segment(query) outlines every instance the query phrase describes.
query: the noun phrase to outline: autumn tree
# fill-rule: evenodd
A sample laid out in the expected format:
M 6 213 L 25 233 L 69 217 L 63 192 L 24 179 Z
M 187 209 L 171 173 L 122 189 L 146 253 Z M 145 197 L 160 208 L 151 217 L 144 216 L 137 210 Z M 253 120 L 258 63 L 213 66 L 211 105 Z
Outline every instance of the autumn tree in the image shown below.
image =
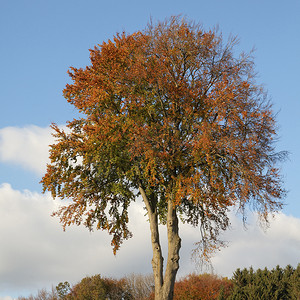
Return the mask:
M 207 274 L 198 275 L 194 274 L 191 274 L 175 283 L 174 294 L 174 300 L 199 300 L 197 299 L 205 300 L 218 300 L 227 299 L 231 293 L 233 284 L 228 279 L 224 278 L 220 278 L 215 275 Z
M 60 282 L 56 287 L 56 291 L 58 295 L 59 299 L 64 299 L 69 292 L 71 291 L 71 287 L 69 283 L 70 282 L 64 281 L 66 282 Z
M 234 207 L 243 212 L 247 204 L 259 211 L 263 219 L 267 220 L 268 213 L 281 209 L 281 200 L 284 195 L 281 179 L 276 163 L 283 155 L 275 152 L 273 143 L 276 136 L 276 125 L 272 109 L 265 92 L 255 81 L 252 56 L 243 54 L 235 57 L 234 50 L 236 39 L 231 38 L 226 44 L 216 30 L 205 31 L 202 27 L 179 17 L 172 17 L 166 21 L 147 26 L 145 30 L 130 34 L 122 33 L 90 50 L 91 65 L 84 68 L 71 68 L 69 74 L 73 83 L 65 85 L 64 96 L 81 113 L 81 117 L 68 122 L 66 130 L 52 124 L 56 141 L 51 147 L 50 154 L 51 162 L 42 181 L 44 189 L 51 192 L 52 196 L 68 200 L 54 215 L 59 216 L 64 227 L 73 224 L 83 224 L 91 230 L 95 228 L 105 230 L 112 236 L 113 252 L 117 251 L 124 240 L 130 238 L 128 208 L 138 196 L 142 197 L 150 224 L 153 255 L 152 264 L 155 281 L 155 299 L 172 299 L 175 279 L 179 266 L 179 251 L 181 244 L 178 228 L 179 218 L 184 222 L 200 228 L 201 235 L 197 244 L 204 258 L 222 245 L 218 238 L 219 233 L 229 227 L 228 211 Z M 168 249 L 165 271 L 158 227 L 159 222 L 167 226 Z
M 108 299 L 121 300 L 126 300 L 133 299 L 132 297 L 126 289 L 126 284 L 124 279 L 117 280 L 110 278 L 102 278 L 99 274 L 89 277 L 89 276 L 84 278 L 78 283 L 72 287 L 70 291 L 63 299 L 70 300 L 76 299 L 77 300 L 93 299 L 104 300 Z

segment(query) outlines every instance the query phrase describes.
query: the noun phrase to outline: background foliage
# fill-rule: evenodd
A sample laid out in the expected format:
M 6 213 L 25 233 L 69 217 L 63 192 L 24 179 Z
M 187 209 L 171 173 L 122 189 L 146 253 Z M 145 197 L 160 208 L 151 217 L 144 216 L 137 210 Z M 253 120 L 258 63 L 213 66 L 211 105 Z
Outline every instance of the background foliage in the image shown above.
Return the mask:
M 300 264 L 295 268 L 289 265 L 284 268 L 278 266 L 270 271 L 267 268 L 254 271 L 252 267 L 248 269 L 237 269 L 233 274 L 231 279 L 224 278 L 209 274 L 200 274 L 202 275 L 191 274 L 179 280 L 175 284 L 175 292 L 174 300 L 221 300 L 225 299 L 232 300 L 238 300 L 242 299 L 257 300 L 261 299 L 268 300 L 300 299 Z M 39 291 L 36 296 L 23 297 L 19 297 L 18 300 L 56 300 L 63 299 L 67 300 L 80 299 L 101 300 L 112 299 L 117 300 L 121 299 L 148 300 L 154 299 L 154 292 L 153 294 L 154 282 L 152 275 L 131 274 L 121 279 L 106 278 L 99 275 L 84 278 L 78 283 L 72 286 L 68 282 L 60 283 L 49 292 L 44 289 Z

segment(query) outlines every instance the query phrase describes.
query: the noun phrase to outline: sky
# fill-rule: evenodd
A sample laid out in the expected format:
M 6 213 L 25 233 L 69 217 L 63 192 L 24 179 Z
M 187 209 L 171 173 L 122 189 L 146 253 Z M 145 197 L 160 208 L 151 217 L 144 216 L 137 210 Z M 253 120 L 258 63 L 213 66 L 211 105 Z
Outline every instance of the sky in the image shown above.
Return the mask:
M 70 66 L 83 67 L 89 64 L 89 49 L 123 31 L 130 33 L 144 29 L 151 17 L 155 22 L 179 14 L 191 20 L 201 23 L 206 30 L 218 26 L 224 37 L 235 34 L 241 39 L 236 51 L 250 51 L 255 48 L 254 54 L 257 73 L 257 81 L 265 86 L 273 103 L 277 117 L 279 138 L 276 149 L 289 151 L 289 159 L 281 166 L 287 192 L 284 209 L 271 220 L 269 229 L 265 230 L 259 226 L 256 214 L 250 212 L 246 231 L 238 215 L 231 213 L 231 228 L 222 237 L 228 241 L 228 246 L 217 253 L 212 260 L 215 274 L 230 277 L 236 268 L 250 267 L 259 268 L 291 265 L 295 267 L 300 261 L 300 189 L 298 172 L 300 168 L 300 119 L 298 115 L 300 107 L 299 95 L 300 45 L 300 0 L 279 1 L 262 0 L 213 0 L 209 1 L 195 0 L 180 1 L 176 0 L 129 1 L 75 0 L 0 0 L 0 99 L 1 103 L 0 116 L 0 300 L 10 300 L 22 295 L 36 294 L 38 289 L 48 288 L 62 281 L 77 282 L 87 275 L 100 274 L 104 276 L 120 277 L 133 272 L 145 274 L 151 273 L 151 256 L 150 233 L 141 202 L 137 201 L 130 209 L 131 225 L 134 237 L 124 243 L 117 255 L 113 257 L 109 236 L 102 232 L 90 232 L 82 227 L 70 227 L 64 233 L 58 219 L 51 217 L 51 212 L 59 207 L 60 201 L 51 199 L 50 194 L 43 194 L 39 183 L 44 173 L 48 159 L 48 147 L 53 141 L 49 124 L 54 122 L 62 126 L 79 114 L 62 96 L 62 90 L 69 81 L 67 71 Z M 190 255 L 195 243 L 200 238 L 198 230 L 182 224 L 180 228 L 182 243 L 179 277 L 192 272 L 202 272 Z

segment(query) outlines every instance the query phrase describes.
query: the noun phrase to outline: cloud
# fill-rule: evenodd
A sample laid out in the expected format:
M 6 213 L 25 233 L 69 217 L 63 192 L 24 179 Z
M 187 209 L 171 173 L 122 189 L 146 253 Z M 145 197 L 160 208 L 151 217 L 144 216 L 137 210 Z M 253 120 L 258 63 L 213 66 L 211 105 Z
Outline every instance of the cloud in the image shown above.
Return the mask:
M 280 213 L 270 222 L 270 227 L 264 231 L 260 226 L 259 227 L 255 213 L 249 221 L 248 229 L 244 231 L 242 222 L 239 218 L 232 216 L 231 221 L 233 227 L 224 234 L 224 239 L 229 241 L 228 247 L 220 251 L 212 260 L 216 273 L 226 276 L 231 276 L 233 271 L 239 268 L 247 268 L 251 266 L 255 269 L 268 267 L 270 269 L 279 265 L 283 267 L 289 264 L 295 267 L 300 263 L 299 259 L 300 243 L 300 219 Z
M 40 175 L 42 175 L 46 170 L 46 164 L 48 160 L 49 152 L 49 144 L 52 144 L 54 139 L 51 135 L 51 131 L 50 127 L 43 128 L 33 125 L 21 128 L 15 127 L 7 127 L 0 129 L 0 161 L 17 164 Z
M 125 242 L 117 256 L 113 256 L 110 244 L 110 237 L 104 232 L 95 231 L 91 233 L 83 227 L 69 227 L 64 233 L 57 219 L 50 217 L 51 212 L 59 206 L 59 200 L 53 201 L 48 194 L 44 195 L 27 191 L 14 190 L 9 184 L 1 184 L 0 189 L 0 234 L 1 238 L 0 257 L 0 297 L 9 296 L 14 297 L 36 293 L 39 288 L 50 288 L 52 284 L 56 285 L 61 281 L 67 281 L 75 283 L 85 276 L 95 274 L 118 277 L 131 273 L 151 273 L 151 260 L 152 256 L 149 227 L 141 202 L 134 203 L 130 210 L 131 221 L 130 226 L 134 234 L 133 238 Z M 274 267 L 278 264 L 282 266 L 289 264 L 296 266 L 298 262 L 300 245 L 300 219 L 279 214 L 275 220 L 271 222 L 271 228 L 266 232 L 259 228 L 254 219 L 249 221 L 248 231 L 244 230 L 241 222 L 236 216 L 232 216 L 232 229 L 225 234 L 224 238 L 230 242 L 228 248 L 221 250 L 212 260 L 216 272 L 224 276 L 231 276 L 233 271 L 237 268 L 253 266 L 255 268 Z M 194 242 L 199 238 L 198 230 L 182 224 L 180 231 L 182 242 L 179 277 L 196 270 L 195 266 L 190 257 Z M 164 250 L 166 244 L 165 231 L 162 233 Z

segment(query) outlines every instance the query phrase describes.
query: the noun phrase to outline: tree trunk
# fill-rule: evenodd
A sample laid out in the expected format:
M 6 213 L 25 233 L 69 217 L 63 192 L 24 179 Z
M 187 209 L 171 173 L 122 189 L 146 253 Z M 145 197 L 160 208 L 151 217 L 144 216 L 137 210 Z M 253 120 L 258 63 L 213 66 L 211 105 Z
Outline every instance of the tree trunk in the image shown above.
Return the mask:
M 155 283 L 155 300 L 173 300 L 174 288 L 176 275 L 179 268 L 179 252 L 181 245 L 181 240 L 178 234 L 178 218 L 176 213 L 176 209 L 170 199 L 168 203 L 167 222 L 168 248 L 168 257 L 165 274 L 163 277 L 163 259 L 159 236 L 158 219 L 157 211 L 156 207 L 147 196 L 143 187 L 140 185 L 139 190 L 141 194 L 147 210 L 150 224 L 151 236 L 151 240 L 153 252 L 152 266 Z
M 163 280 L 163 260 L 161 248 L 160 244 L 158 224 L 158 217 L 156 208 L 153 204 L 147 196 L 142 186 L 140 185 L 139 190 L 141 194 L 147 210 L 149 219 L 151 234 L 151 240 L 153 253 L 152 266 L 155 284 L 155 299 L 161 299 L 160 296 L 162 292 Z
M 163 285 L 163 297 L 157 299 L 169 300 L 173 299 L 174 291 L 174 286 L 177 272 L 179 268 L 179 252 L 181 245 L 181 240 L 178 233 L 179 231 L 178 222 L 178 218 L 176 212 L 176 208 L 170 199 L 168 203 L 167 222 L 168 248 L 168 256 L 166 268 Z

